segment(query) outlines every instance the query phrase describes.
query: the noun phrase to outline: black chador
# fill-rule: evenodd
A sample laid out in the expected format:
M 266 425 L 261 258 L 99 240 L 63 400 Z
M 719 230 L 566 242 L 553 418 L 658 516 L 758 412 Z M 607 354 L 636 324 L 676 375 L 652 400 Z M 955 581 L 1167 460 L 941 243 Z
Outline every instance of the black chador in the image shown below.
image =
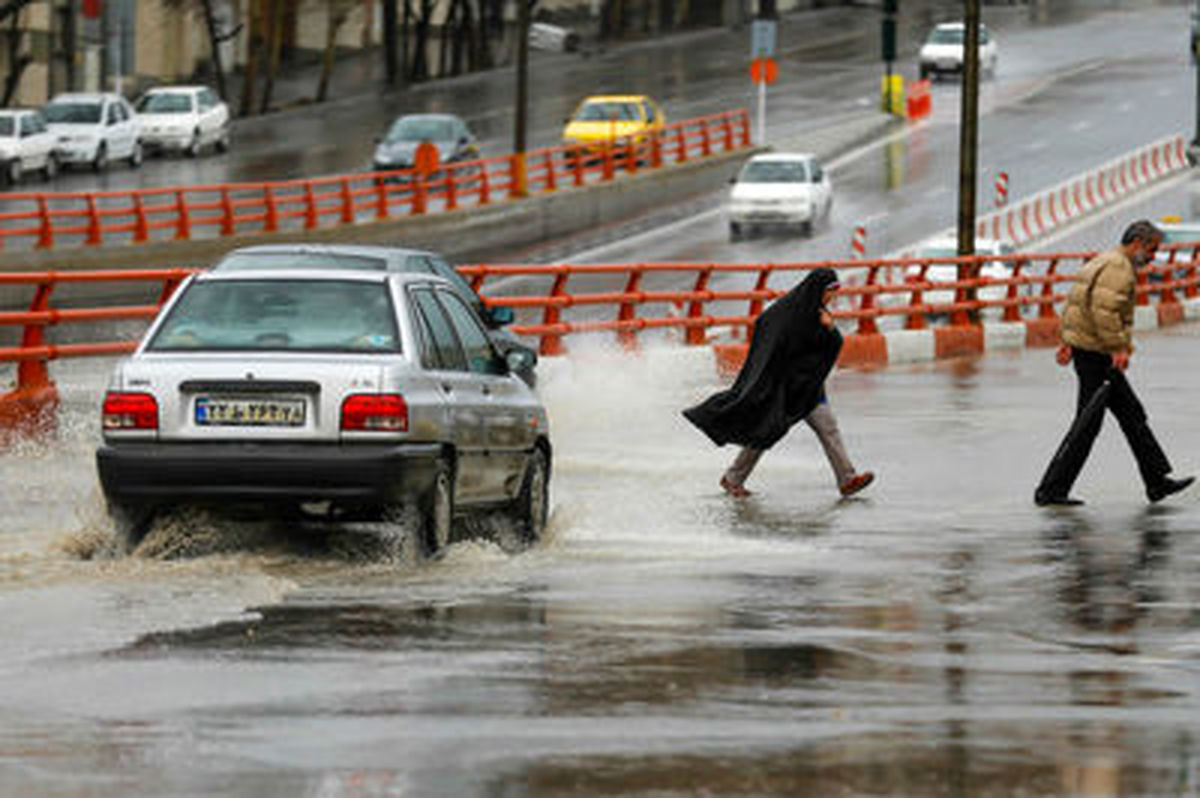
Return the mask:
M 731 443 L 762 450 L 770 448 L 795 424 L 808 416 L 824 397 L 824 383 L 835 364 L 842 345 L 842 336 L 835 328 L 823 325 L 820 318 L 824 291 L 838 281 L 835 271 L 821 267 L 809 273 L 803 281 L 761 313 L 755 324 L 747 357 L 732 387 L 711 396 L 701 404 L 683 411 L 684 415 L 718 445 Z

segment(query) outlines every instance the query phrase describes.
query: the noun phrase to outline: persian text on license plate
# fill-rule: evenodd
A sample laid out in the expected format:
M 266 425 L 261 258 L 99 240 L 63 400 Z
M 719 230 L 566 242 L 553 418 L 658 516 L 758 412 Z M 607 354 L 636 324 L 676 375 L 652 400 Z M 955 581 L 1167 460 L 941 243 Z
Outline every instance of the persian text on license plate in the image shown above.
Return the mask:
M 257 426 L 290 427 L 303 425 L 305 420 L 305 403 L 302 399 L 224 398 L 200 397 L 195 404 L 195 420 L 198 425 L 217 426 Z

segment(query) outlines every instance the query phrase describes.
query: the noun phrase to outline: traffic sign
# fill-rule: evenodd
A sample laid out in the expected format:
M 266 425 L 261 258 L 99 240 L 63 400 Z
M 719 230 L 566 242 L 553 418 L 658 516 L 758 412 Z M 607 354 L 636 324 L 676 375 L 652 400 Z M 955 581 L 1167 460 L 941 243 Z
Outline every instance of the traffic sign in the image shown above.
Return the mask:
M 750 72 L 753 82 L 760 83 L 772 84 L 777 80 L 778 74 L 778 66 L 776 61 L 772 58 L 755 58 L 752 62 Z
M 755 59 L 762 58 L 769 58 L 775 56 L 777 23 L 773 20 L 757 19 L 752 21 L 751 26 L 752 39 L 751 44 L 751 58 Z

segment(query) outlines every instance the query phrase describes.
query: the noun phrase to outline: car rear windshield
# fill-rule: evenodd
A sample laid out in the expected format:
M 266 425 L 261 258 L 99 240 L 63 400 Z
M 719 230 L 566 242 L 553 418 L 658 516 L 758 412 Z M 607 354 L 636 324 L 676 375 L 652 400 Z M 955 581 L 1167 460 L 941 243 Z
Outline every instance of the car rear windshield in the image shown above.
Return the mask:
M 607 121 L 611 120 L 624 121 L 640 121 L 639 105 L 633 102 L 589 102 L 582 106 L 575 117 L 576 121 Z
M 453 123 L 447 120 L 418 118 L 402 118 L 394 123 L 385 138 L 389 141 L 418 141 L 422 140 L 439 141 L 449 141 L 453 139 L 454 128 Z
M 315 252 L 259 252 L 257 253 L 232 253 L 221 260 L 213 269 L 221 271 L 242 270 L 274 270 L 287 269 L 326 268 L 353 270 L 386 271 L 387 263 L 385 259 L 366 256 Z
M 147 346 L 149 352 L 209 351 L 337 352 L 344 353 L 395 353 L 401 350 L 396 318 L 386 283 L 333 280 L 196 280 L 190 284 Z
M 102 105 L 97 102 L 52 102 L 44 108 L 44 116 L 49 123 L 66 123 L 95 124 L 101 121 Z
M 801 161 L 755 161 L 746 165 L 739 178 L 739 182 L 750 183 L 778 183 L 809 182 L 809 176 L 808 165 Z
M 138 101 L 137 110 L 141 113 L 186 113 L 192 111 L 192 98 L 190 94 L 176 92 L 172 93 L 159 92 L 145 95 Z

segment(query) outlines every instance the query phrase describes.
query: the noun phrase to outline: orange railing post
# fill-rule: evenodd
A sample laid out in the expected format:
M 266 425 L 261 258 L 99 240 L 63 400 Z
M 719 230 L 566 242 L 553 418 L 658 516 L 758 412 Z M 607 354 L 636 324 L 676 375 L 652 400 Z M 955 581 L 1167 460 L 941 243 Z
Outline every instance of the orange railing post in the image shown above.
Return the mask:
M 133 235 L 133 241 L 140 243 L 147 241 L 149 237 L 149 229 L 141 192 L 133 192 L 133 198 L 135 215 L 135 219 Z
M 676 163 L 684 163 L 688 161 L 687 142 L 683 124 L 679 124 L 676 128 L 676 144 L 677 148 L 676 155 Z
M 274 232 L 278 230 L 278 209 L 273 186 L 267 183 L 264 187 L 264 231 L 269 232 Z
M 46 249 L 53 248 L 54 240 L 52 218 L 49 210 L 48 203 L 44 195 L 39 195 L 38 199 L 39 221 L 39 230 L 37 248 L 42 249 Z
M 102 243 L 102 232 L 101 221 L 98 207 L 94 195 L 89 194 L 86 201 L 88 212 L 88 218 L 87 233 L 85 241 L 86 245 L 98 245 Z
M 611 139 L 604 142 L 602 150 L 602 179 L 605 181 L 611 181 L 614 177 L 615 171 L 614 167 L 613 142 Z
M 1005 305 L 1002 318 L 1004 322 L 1017 322 L 1021 320 L 1022 314 L 1022 308 L 1018 305 L 1019 300 L 1020 272 L 1026 261 L 1017 261 L 1012 264 L 1012 280 L 1007 287 L 1006 298 L 1009 304 Z
M 858 334 L 873 335 L 879 332 L 875 316 L 875 289 L 877 285 L 880 268 L 879 264 L 873 264 L 868 267 L 867 279 L 863 287 L 864 293 L 860 294 L 859 308 L 861 313 L 858 320 Z
M 1196 297 L 1198 293 L 1198 288 L 1196 284 L 1197 271 L 1196 264 L 1197 260 L 1200 259 L 1200 246 L 1195 246 L 1192 252 L 1191 261 L 1187 267 L 1186 278 L 1188 282 L 1185 286 L 1184 291 L 1185 297 L 1190 298 Z
M 701 137 L 701 154 L 706 157 L 712 155 L 712 144 L 708 121 L 703 119 L 699 122 Z
M 312 183 L 311 181 L 304 181 L 305 199 L 305 229 L 315 229 L 318 225 L 318 218 L 317 205 Z
M 234 210 L 229 191 L 228 186 L 222 186 L 221 191 L 221 209 L 222 213 L 221 222 L 221 236 L 230 236 L 235 235 Z
M 354 203 L 353 197 L 350 188 L 349 178 L 344 177 L 340 180 L 341 222 L 345 225 L 353 224 L 355 220 Z
M 414 171 L 411 175 L 411 190 L 410 211 L 411 215 L 417 215 L 424 214 L 426 210 L 426 187 L 424 176 Z
M 625 296 L 619 307 L 617 317 L 618 322 L 629 322 L 637 319 L 636 306 L 643 299 L 639 296 L 631 298 L 639 289 L 643 270 L 637 265 L 632 265 L 630 273 L 624 291 Z M 626 350 L 634 350 L 637 346 L 636 332 L 621 325 L 617 330 L 618 343 Z
M 723 136 L 723 144 L 725 151 L 732 151 L 734 148 L 734 138 L 732 121 L 728 112 L 721 114 L 721 125 Z
M 485 164 L 481 167 L 480 178 L 479 199 L 480 205 L 487 205 L 490 201 L 490 192 L 489 173 Z
M 188 209 L 184 197 L 184 190 L 176 190 L 176 210 L 177 222 L 175 240 L 190 240 L 190 219 Z
M 751 132 L 748 112 L 744 109 L 739 112 L 741 132 L 741 143 L 743 147 L 747 147 L 751 146 Z
M 563 354 L 562 336 L 557 332 L 547 332 L 542 335 L 539 350 L 540 354 L 550 356 Z M 549 297 L 553 299 L 566 298 L 566 287 L 570 272 L 567 267 L 561 267 L 556 276 Z M 561 324 L 561 312 L 558 304 L 552 303 L 546 305 L 543 314 L 543 326 L 555 326 Z
M 1055 258 L 1050 261 L 1047 268 L 1046 275 L 1047 279 L 1043 282 L 1039 307 L 1038 317 L 1042 319 L 1052 319 L 1058 317 L 1053 305 L 1055 289 L 1055 277 L 1059 260 Z
M 376 191 L 376 219 L 387 219 L 389 216 L 389 206 L 386 179 L 376 174 L 373 178 Z
M 707 333 L 704 327 L 697 324 L 689 324 L 684 341 L 689 345 L 701 345 L 707 342 Z M 712 269 L 710 266 L 699 269 L 693 291 L 696 295 L 706 292 Z M 695 321 L 703 318 L 705 299 L 697 296 L 689 302 L 688 317 L 689 321 Z
M 925 282 L 927 270 L 930 264 L 926 262 L 918 264 L 918 273 L 913 281 L 913 286 L 910 291 L 909 306 L 910 310 L 905 319 L 905 329 L 918 330 L 926 328 L 926 320 L 924 312 L 919 310 L 923 302 L 923 293 L 920 285 Z
M 585 180 L 584 165 L 584 151 L 582 147 L 576 146 L 568 150 L 572 173 L 575 187 L 582 186 Z
M 557 188 L 556 170 L 552 150 L 545 150 L 543 160 L 546 177 L 546 186 L 545 191 L 554 192 Z

